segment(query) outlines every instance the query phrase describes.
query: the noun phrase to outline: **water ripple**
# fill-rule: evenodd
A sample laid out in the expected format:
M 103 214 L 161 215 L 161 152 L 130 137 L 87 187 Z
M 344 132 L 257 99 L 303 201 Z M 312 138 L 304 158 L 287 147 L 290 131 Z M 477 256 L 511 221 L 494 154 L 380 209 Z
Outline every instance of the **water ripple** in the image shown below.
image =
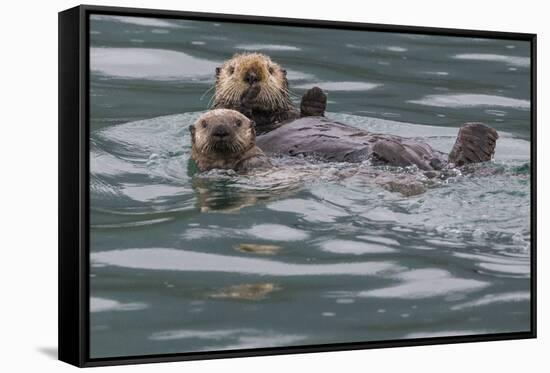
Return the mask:
M 129 311 L 142 310 L 148 307 L 148 305 L 144 303 L 122 303 L 118 301 L 114 300 L 96 297 L 90 297 L 90 312 L 94 312 L 121 311 Z
M 491 107 L 507 107 L 526 110 L 530 108 L 530 101 L 526 100 L 493 95 L 479 94 L 455 94 L 451 95 L 428 95 L 421 99 L 417 100 L 409 100 L 408 102 L 414 104 L 441 107 L 457 108 L 476 107 L 482 107 L 486 106 Z
M 172 80 L 196 78 L 202 77 L 210 81 L 217 66 L 219 66 L 219 62 L 211 61 L 194 57 L 182 52 L 158 49 L 138 48 L 116 48 L 94 47 L 90 49 L 90 71 L 97 72 L 107 75 L 120 78 L 131 79 Z
M 418 269 L 399 274 L 395 277 L 404 282 L 403 284 L 372 290 L 364 291 L 359 293 L 359 297 L 401 298 L 399 299 L 419 299 L 447 295 L 455 293 L 459 293 L 477 291 L 489 286 L 489 283 L 483 281 L 453 277 L 449 272 L 437 269 Z
M 362 262 L 327 264 L 294 264 L 271 260 L 213 254 L 191 251 L 161 248 L 149 249 L 131 249 L 104 251 L 92 253 L 91 258 L 93 263 L 105 264 L 127 268 L 157 270 L 203 272 L 224 272 L 246 274 L 281 276 L 308 276 L 331 275 L 375 275 L 399 268 L 391 262 Z

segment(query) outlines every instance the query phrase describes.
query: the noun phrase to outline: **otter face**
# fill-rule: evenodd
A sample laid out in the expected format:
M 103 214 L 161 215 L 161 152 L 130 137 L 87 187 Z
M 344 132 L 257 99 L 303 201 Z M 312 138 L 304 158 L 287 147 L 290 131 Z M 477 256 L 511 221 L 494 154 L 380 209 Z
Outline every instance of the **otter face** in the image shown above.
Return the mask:
M 234 153 L 239 153 L 255 145 L 255 135 L 254 122 L 249 119 L 237 111 L 225 109 L 215 109 L 200 116 L 197 120 L 194 125 L 190 126 L 190 130 L 192 138 L 192 145 L 195 150 L 202 154 L 216 154 L 220 155 Z
M 215 102 L 220 102 L 227 106 L 233 106 L 238 107 L 245 99 L 247 107 L 267 110 L 288 109 L 290 102 L 288 90 L 288 83 L 286 77 L 286 70 L 282 69 L 281 66 L 271 60 L 268 56 L 258 53 L 244 53 L 235 55 L 235 56 L 216 69 L 216 85 Z

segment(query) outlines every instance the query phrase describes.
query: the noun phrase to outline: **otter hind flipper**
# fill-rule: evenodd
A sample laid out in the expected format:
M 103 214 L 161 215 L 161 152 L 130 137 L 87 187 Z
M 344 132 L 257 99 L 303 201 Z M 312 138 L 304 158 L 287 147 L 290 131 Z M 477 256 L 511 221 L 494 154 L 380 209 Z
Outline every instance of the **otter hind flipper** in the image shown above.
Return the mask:
M 497 140 L 499 136 L 496 130 L 482 123 L 468 123 L 460 128 L 456 141 L 449 155 L 449 161 L 459 166 L 470 163 L 474 163 L 485 162 L 491 160 L 494 154 Z
M 321 88 L 317 87 L 313 87 L 305 92 L 301 100 L 300 110 L 300 114 L 302 117 L 313 116 L 324 116 L 326 108 L 327 101 L 327 97 Z

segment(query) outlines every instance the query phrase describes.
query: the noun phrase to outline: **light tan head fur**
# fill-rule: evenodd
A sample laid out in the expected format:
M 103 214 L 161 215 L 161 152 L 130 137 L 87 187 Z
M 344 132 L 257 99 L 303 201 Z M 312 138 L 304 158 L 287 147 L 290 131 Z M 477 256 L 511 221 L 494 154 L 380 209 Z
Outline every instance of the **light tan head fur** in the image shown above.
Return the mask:
M 287 110 L 292 106 L 288 90 L 288 83 L 286 77 L 286 71 L 278 64 L 272 61 L 268 56 L 258 53 L 244 53 L 235 55 L 221 66 L 216 69 L 216 90 L 214 100 L 214 107 L 239 107 L 242 98 L 253 87 L 258 93 L 253 95 L 254 106 L 261 109 L 270 111 Z
M 198 118 L 194 125 L 190 126 L 193 152 L 197 155 L 208 157 L 222 156 L 241 153 L 255 146 L 255 135 L 254 122 L 242 114 L 236 111 L 227 109 L 214 109 L 203 114 Z

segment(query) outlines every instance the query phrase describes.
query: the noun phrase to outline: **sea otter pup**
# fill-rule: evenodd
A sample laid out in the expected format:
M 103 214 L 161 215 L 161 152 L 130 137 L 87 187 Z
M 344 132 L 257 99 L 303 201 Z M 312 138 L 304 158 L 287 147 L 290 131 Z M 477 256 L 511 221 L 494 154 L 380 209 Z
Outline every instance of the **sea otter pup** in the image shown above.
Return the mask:
M 295 108 L 290 98 L 285 70 L 267 56 L 259 53 L 242 53 L 235 56 L 216 69 L 216 89 L 213 107 L 237 110 L 255 122 L 258 134 L 257 145 L 267 153 L 295 155 L 312 155 L 330 161 L 358 162 L 367 159 L 372 160 L 374 164 L 401 166 L 415 165 L 424 171 L 440 170 L 450 163 L 460 166 L 464 164 L 488 161 L 493 157 L 498 134 L 495 130 L 481 123 L 468 123 L 461 128 L 455 144 L 449 155 L 437 151 L 423 142 L 398 136 L 370 133 L 342 123 L 332 121 L 324 117 L 326 106 L 326 96 L 320 88 L 315 87 L 307 91 L 302 97 L 299 113 Z
M 270 168 L 271 164 L 263 152 L 255 144 L 255 133 L 254 122 L 237 111 L 225 109 L 215 109 L 200 116 L 195 123 L 189 127 L 191 133 L 192 151 L 191 157 L 196 163 L 198 168 L 201 172 L 213 169 L 231 169 L 241 173 L 258 168 Z

